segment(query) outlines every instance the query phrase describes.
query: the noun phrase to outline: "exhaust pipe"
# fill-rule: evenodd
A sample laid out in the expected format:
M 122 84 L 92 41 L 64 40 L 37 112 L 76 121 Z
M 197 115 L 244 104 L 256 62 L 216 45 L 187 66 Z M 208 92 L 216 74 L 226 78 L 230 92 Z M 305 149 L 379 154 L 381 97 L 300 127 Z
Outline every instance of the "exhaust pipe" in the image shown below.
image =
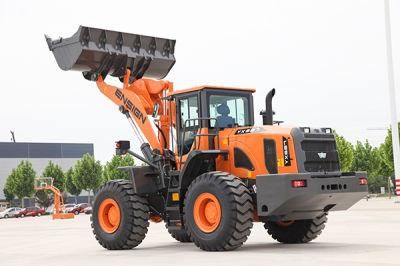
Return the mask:
M 263 121 L 263 125 L 273 125 L 273 117 L 274 113 L 272 109 L 272 98 L 274 97 L 275 93 L 275 89 L 271 89 L 266 96 L 266 109 L 260 112 L 260 114 L 262 117 Z

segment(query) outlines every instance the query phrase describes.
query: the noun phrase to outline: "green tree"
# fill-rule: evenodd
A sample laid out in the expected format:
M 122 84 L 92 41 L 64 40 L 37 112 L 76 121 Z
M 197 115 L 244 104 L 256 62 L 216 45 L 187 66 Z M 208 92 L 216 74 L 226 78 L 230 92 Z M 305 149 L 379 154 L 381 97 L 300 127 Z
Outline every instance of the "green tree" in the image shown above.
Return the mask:
M 15 197 L 13 193 L 12 195 L 12 193 L 7 187 L 6 185 L 3 190 L 4 195 L 6 200 L 9 202 L 11 202 Z
M 380 147 L 381 153 L 380 152 L 381 160 L 380 170 L 383 176 L 394 176 L 394 161 L 393 157 L 392 138 L 392 130 L 388 128 L 387 134 L 384 141 L 381 145 Z M 399 124 L 399 130 L 400 128 L 400 122 Z M 400 134 L 399 137 L 400 139 Z
M 14 183 L 16 179 L 16 169 L 12 169 L 11 173 L 10 174 L 7 178 L 5 183 L 3 191 L 5 196 L 8 201 L 14 200 L 15 196 L 14 192 L 13 194 L 14 188 Z
M 350 171 L 354 158 L 354 150 L 353 145 L 342 136 L 338 135 L 335 131 L 336 144 L 339 156 L 340 164 L 342 172 L 343 171 Z
M 49 177 L 53 178 L 53 186 L 54 186 L 60 190 L 61 192 L 65 190 L 65 180 L 64 173 L 61 167 L 60 166 L 55 164 L 51 161 L 50 160 L 48 164 L 45 168 L 42 174 L 43 177 Z
M 86 154 L 76 163 L 73 176 L 73 182 L 79 189 L 89 191 L 89 202 L 90 200 L 90 191 L 97 189 L 101 185 L 102 181 L 102 167 L 99 160 L 96 161 L 94 157 L 88 154 Z
M 380 149 L 372 147 L 367 140 L 364 144 L 359 141 L 358 140 L 354 150 L 354 158 L 352 166 L 352 171 L 367 171 L 369 188 L 370 192 L 375 193 L 380 193 L 380 187 L 385 187 L 386 182 L 383 176 L 381 175 L 380 170 L 381 161 L 380 157 Z
M 120 179 L 129 179 L 129 176 L 127 172 L 119 170 L 118 167 L 127 166 L 133 166 L 134 164 L 134 160 L 132 156 L 131 155 L 127 155 L 123 156 L 114 155 L 111 160 L 107 162 L 104 168 L 103 175 L 103 183 L 104 183 L 111 180 Z
M 374 174 L 377 173 L 378 168 L 379 164 L 378 149 L 371 146 L 367 140 L 365 143 L 358 141 L 357 142 L 354 149 L 354 159 L 352 165 L 352 170 L 357 171 L 366 171 L 370 174 Z
M 35 199 L 38 204 L 42 207 L 46 209 L 52 204 L 53 204 L 54 200 L 53 194 L 50 191 L 46 190 L 39 190 L 35 192 Z
M 11 174 L 8 176 L 7 181 L 10 185 L 10 190 L 9 192 L 16 196 L 21 200 L 23 205 L 23 198 L 32 196 L 34 192 L 34 181 L 36 173 L 33 168 L 31 163 L 28 161 L 21 161 L 17 168 L 12 170 Z
M 72 195 L 77 196 L 81 193 L 81 189 L 80 189 L 74 184 L 73 179 L 74 173 L 74 169 L 71 167 L 65 174 L 65 183 L 66 191 Z

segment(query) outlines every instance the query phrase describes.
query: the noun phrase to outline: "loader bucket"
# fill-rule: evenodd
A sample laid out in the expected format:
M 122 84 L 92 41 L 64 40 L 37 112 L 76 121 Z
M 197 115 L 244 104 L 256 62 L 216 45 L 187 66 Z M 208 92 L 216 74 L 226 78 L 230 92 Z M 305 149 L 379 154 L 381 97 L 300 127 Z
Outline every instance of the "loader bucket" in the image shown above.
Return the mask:
M 81 71 L 86 79 L 92 80 L 96 80 L 100 74 L 104 78 L 108 75 L 121 78 L 124 75 L 127 68 L 131 70 L 131 81 L 145 77 L 160 79 L 164 78 L 168 73 L 175 63 L 174 50 L 175 40 L 147 36 L 81 26 L 73 36 L 66 38 L 61 38 L 54 40 L 45 35 L 49 48 L 53 53 L 60 68 L 64 70 L 70 70 Z

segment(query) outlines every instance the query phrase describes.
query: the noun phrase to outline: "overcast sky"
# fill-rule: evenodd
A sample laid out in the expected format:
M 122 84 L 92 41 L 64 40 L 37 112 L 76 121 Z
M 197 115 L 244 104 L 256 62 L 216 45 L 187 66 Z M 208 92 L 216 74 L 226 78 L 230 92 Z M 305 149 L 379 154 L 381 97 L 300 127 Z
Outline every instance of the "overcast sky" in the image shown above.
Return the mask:
M 281 1 L 197 1 L 197 5 L 190 1 L 14 1 L 0 0 L 0 68 L 0 141 L 10 141 L 10 129 L 15 130 L 17 142 L 94 142 L 96 157 L 104 162 L 114 154 L 114 141 L 120 139 L 133 139 L 133 133 L 127 121 L 118 111 L 115 105 L 98 92 L 95 83 L 85 80 L 79 72 L 65 72 L 59 69 L 43 37 L 45 33 L 55 38 L 71 36 L 81 25 L 176 39 L 175 55 L 177 62 L 167 78 L 175 83 L 176 90 L 205 84 L 256 88 L 255 100 L 256 122 L 261 123 L 258 113 L 264 106 L 264 97 L 269 89 L 276 88 L 277 92 L 273 102 L 277 120 L 284 120 L 286 125 L 332 127 L 353 142 L 367 139 L 376 146 L 384 139 L 385 131 L 366 129 L 387 127 L 390 123 L 389 102 L 387 85 L 384 17 L 383 0 Z M 392 1 L 392 26 L 396 83 L 400 86 L 400 15 L 400 1 Z M 397 88 L 397 102 L 400 103 L 400 92 Z

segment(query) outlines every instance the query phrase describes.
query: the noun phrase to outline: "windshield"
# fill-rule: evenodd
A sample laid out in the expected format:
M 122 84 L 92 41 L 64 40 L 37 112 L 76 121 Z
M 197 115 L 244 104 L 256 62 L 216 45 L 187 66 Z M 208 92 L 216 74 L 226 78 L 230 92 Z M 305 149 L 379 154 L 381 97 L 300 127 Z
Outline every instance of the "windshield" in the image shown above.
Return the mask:
M 209 113 L 211 118 L 215 118 L 215 120 L 211 120 L 211 127 L 215 127 L 216 122 L 219 127 L 226 128 L 224 127 L 246 126 L 250 125 L 249 108 L 249 96 L 241 94 L 231 94 L 226 93 L 222 94 L 213 94 L 209 95 Z

